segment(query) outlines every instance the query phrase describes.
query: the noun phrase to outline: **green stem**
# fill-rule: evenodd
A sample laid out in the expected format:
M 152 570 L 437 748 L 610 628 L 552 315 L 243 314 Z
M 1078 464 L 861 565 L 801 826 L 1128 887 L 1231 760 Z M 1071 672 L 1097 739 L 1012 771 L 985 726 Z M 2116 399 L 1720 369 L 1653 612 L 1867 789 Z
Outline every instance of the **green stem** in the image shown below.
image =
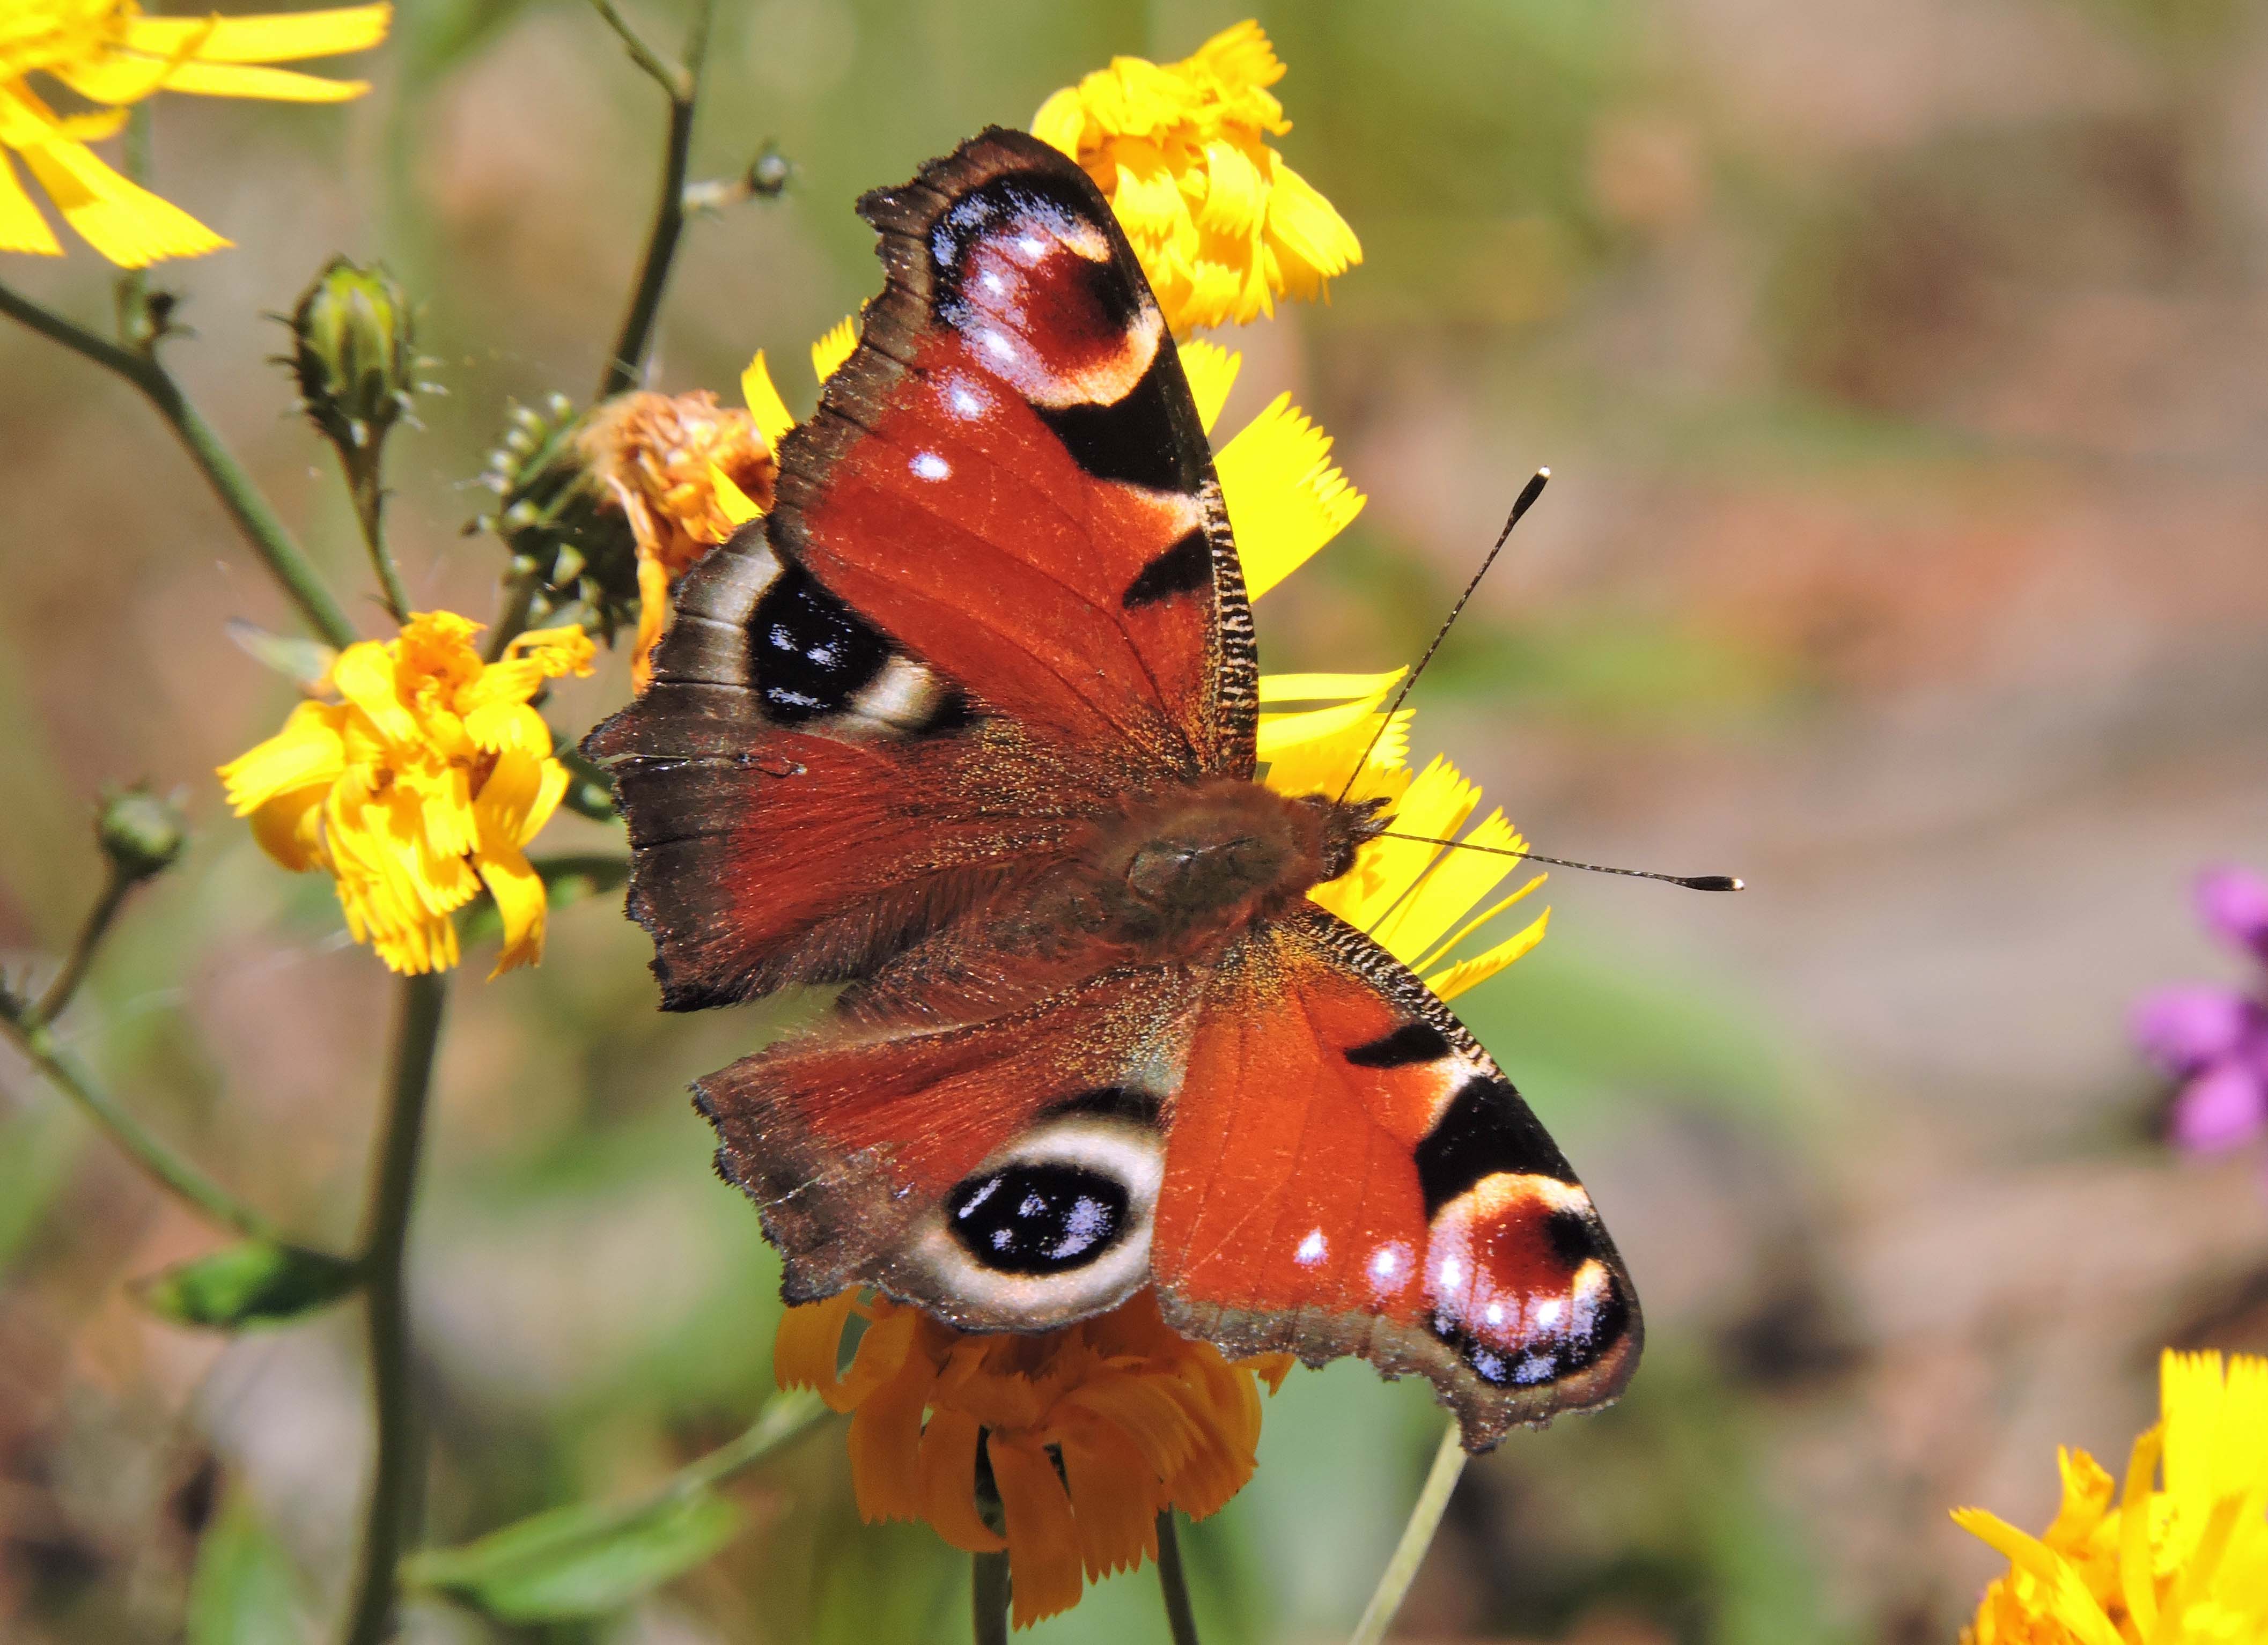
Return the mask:
M 251 1238 L 281 1243 L 284 1237 L 274 1223 L 239 1200 L 160 1140 L 104 1090 L 77 1061 L 63 1051 L 47 1025 L 0 1010 L 0 1026 L 51 1084 L 72 1099 L 152 1179 L 210 1219 Z
M 317 634 L 342 650 L 359 638 L 339 605 L 252 480 L 195 408 L 174 378 L 153 357 L 132 352 L 91 333 L 4 286 L 0 286 L 0 312 L 114 373 L 137 388 L 172 427 L 240 530 Z
M 67 1007 L 83 980 L 95 952 L 136 880 L 111 862 L 107 863 L 103 888 L 83 924 L 65 963 L 26 1016 L 27 1024 L 37 1026 L 53 1023 Z
M 972 1631 L 974 1645 L 1006 1645 L 1009 1638 L 1009 1613 L 1012 1593 L 1008 1557 L 1005 1552 L 973 1554 L 972 1612 Z
M 1453 1417 L 1444 1435 L 1425 1481 L 1399 1541 L 1351 1638 L 1348 1645 L 1379 1645 L 1400 1607 L 1428 1551 L 1467 1459 L 1459 1424 Z
M 1174 1510 L 1169 1507 L 1158 1514 L 1156 1523 L 1158 1550 L 1157 1565 L 1172 1645 L 1200 1645 L 1185 1570 L 1179 1546 Z
M 404 978 L 394 1043 L 389 1098 L 371 1199 L 363 1252 L 371 1375 L 376 1417 L 376 1453 L 354 1599 L 349 1615 L 349 1645 L 379 1645 L 394 1634 L 397 1568 L 409 1529 L 408 1506 L 415 1496 L 420 1450 L 411 1399 L 409 1325 L 404 1281 L 404 1259 L 433 1069 L 446 999 L 446 974 L 436 973 Z
M 342 462 L 357 521 L 388 611 L 397 626 L 407 623 L 411 609 L 396 562 L 387 544 L 383 525 L 384 490 L 374 451 L 364 460 Z
M 668 63 L 636 33 L 609 0 L 592 0 L 595 9 L 622 41 L 632 61 L 662 88 L 669 102 L 662 185 L 628 309 L 600 377 L 594 404 L 636 386 L 643 374 L 659 309 L 686 220 L 685 194 L 692 136 L 710 33 L 713 0 L 696 0 L 681 66 Z M 536 595 L 536 572 L 532 569 L 508 576 L 503 612 L 489 635 L 483 655 L 493 662 L 528 624 Z
M 709 35 L 712 0 L 696 0 L 681 68 L 672 70 L 637 39 L 607 0 L 596 0 L 601 13 L 624 39 L 635 61 L 662 84 L 670 99 L 663 180 L 640 270 L 625 318 L 604 371 L 596 398 L 601 400 L 636 385 L 643 372 L 659 307 L 685 220 L 684 196 L 691 139 Z

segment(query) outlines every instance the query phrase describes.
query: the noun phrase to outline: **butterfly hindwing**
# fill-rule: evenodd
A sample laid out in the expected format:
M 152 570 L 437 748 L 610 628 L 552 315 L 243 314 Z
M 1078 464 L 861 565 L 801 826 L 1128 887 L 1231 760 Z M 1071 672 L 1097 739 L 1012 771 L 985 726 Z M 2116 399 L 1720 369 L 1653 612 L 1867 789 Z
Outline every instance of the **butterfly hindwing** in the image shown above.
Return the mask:
M 634 845 L 630 908 L 653 935 L 666 1005 L 681 1010 L 754 996 L 794 981 L 859 979 L 952 920 L 989 883 L 1056 853 L 1079 818 L 1107 811 L 1130 783 L 1250 774 L 1256 713 L 1250 618 L 1204 432 L 1155 304 L 1108 207 L 1075 164 L 1022 134 L 993 130 L 860 208 L 880 230 L 888 283 L 813 418 L 784 438 L 776 509 L 706 558 L 682 581 L 647 691 L 589 738 L 587 752 L 612 765 Z
M 1173 1106 L 1151 1261 L 1168 1321 L 1236 1355 L 1288 1349 L 1311 1362 L 1356 1353 L 1387 1372 L 1426 1375 L 1459 1414 L 1469 1447 L 1493 1443 L 1511 1425 L 1610 1401 L 1635 1364 L 1642 1325 L 1630 1280 L 1580 1182 L 1501 1070 L 1425 986 L 1364 935 L 1310 903 L 1230 951 L 1209 986 Z
M 832 1024 L 789 1039 L 698 1083 L 698 1103 L 719 1131 L 718 1171 L 755 1199 L 784 1258 L 791 1300 L 821 1298 L 853 1283 L 872 1283 L 971 1330 L 1045 1330 L 1115 1307 L 1144 1285 L 1165 1149 L 1160 1118 L 1200 980 L 1184 966 L 1108 971 L 1037 1002 L 976 1023 L 858 1033 Z

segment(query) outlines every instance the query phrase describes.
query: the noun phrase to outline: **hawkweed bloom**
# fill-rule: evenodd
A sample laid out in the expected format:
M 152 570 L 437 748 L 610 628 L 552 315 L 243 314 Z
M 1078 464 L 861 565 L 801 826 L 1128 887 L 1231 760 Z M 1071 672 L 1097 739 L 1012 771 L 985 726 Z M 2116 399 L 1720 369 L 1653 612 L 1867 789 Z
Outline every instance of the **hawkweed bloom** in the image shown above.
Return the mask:
M 326 680 L 329 699 L 299 703 L 281 731 L 218 770 L 232 805 L 270 857 L 291 871 L 325 870 L 333 876 L 350 932 L 399 973 L 450 969 L 460 958 L 453 914 L 487 887 L 504 926 L 504 948 L 491 976 L 541 959 L 545 929 L 546 892 L 524 849 L 558 807 L 570 778 L 554 754 L 550 730 L 529 701 L 550 678 L 590 672 L 593 645 L 578 628 L 521 634 L 497 663 L 485 663 L 470 642 L 482 625 L 450 612 L 415 613 L 393 641 L 357 643 L 339 653 Z
M 85 146 L 118 132 L 130 106 L 160 92 L 321 103 L 352 99 L 368 89 L 365 82 L 332 80 L 271 66 L 275 63 L 360 51 L 379 44 L 387 30 L 391 7 L 377 4 L 277 15 L 152 18 L 133 0 L 0 0 L 0 251 L 61 255 L 62 246 L 7 156 L 14 153 L 71 227 L 112 262 L 130 268 L 211 252 L 231 243 L 184 211 L 120 174 Z M 60 114 L 37 88 L 40 80 L 57 83 L 99 112 Z
M 1362 261 L 1359 241 L 1336 210 L 1265 141 L 1292 129 L 1270 89 L 1286 71 L 1258 24 L 1248 20 L 1217 34 L 1186 61 L 1163 65 L 1125 55 L 1049 97 L 1034 117 L 1033 134 L 1077 160 L 1111 202 L 1175 335 L 1271 313 L 1277 297 L 1312 299 L 1323 295 L 1328 280 Z
M 636 546 L 640 621 L 631 664 L 634 681 L 641 689 L 648 678 L 652 649 L 667 625 L 673 585 L 742 520 L 770 505 L 777 461 L 749 410 L 722 407 L 712 392 L 696 391 L 675 396 L 650 392 L 625 393 L 594 408 L 575 438 L 589 474 L 605 488 L 601 509 L 610 501 L 627 518 Z
M 1108 1312 L 1053 1333 L 965 1334 L 917 1310 L 853 1291 L 786 1311 L 777 1335 L 774 1364 L 780 1386 L 815 1388 L 833 1410 L 853 1414 L 848 1441 L 857 1503 L 867 1521 L 926 1519 L 949 1545 L 973 1553 L 1007 1552 L 1018 1627 L 1072 1607 L 1088 1581 L 1156 1557 L 1156 1516 L 1168 1508 L 1201 1519 L 1226 1503 L 1253 1474 L 1261 1422 L 1259 1384 L 1279 1385 L 1292 1360 L 1281 1355 L 1232 1363 L 1209 1343 L 1188 1341 L 1167 1328 L 1146 1289 Z M 854 1315 L 865 1323 L 849 1369 L 839 1371 L 842 1336 Z M 990 1476 L 998 1518 L 989 1522 L 979 1483 Z
M 2169 1135 L 2180 1147 L 2201 1153 L 2237 1146 L 2268 1129 L 2268 1010 L 2257 981 L 2251 991 L 2218 985 L 2185 985 L 2160 989 L 2136 1003 L 2130 1024 L 2135 1042 L 2146 1057 L 2180 1083 L 2169 1119 Z M 2198 881 L 2196 904 L 2207 929 L 2256 961 L 2268 961 L 2268 882 L 2247 870 L 2231 866 L 2210 870 Z
M 2036 1539 L 1981 1509 L 1955 1509 L 1955 1520 L 2010 1560 L 2010 1571 L 1987 1587 L 1962 1645 L 2238 1645 L 2268 1637 L 2268 1359 L 2168 1352 L 2161 1361 L 2161 1419 L 2132 1445 L 2123 1489 L 2086 1451 L 2061 1449 L 2062 1504 L 2052 1524 Z

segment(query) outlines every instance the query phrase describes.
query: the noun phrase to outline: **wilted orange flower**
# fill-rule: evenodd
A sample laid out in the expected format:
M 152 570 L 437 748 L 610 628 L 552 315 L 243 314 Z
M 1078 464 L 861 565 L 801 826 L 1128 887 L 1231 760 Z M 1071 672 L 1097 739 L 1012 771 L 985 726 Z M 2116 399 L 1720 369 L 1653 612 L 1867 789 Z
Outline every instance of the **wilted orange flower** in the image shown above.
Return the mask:
M 1076 1605 L 1083 1583 L 1156 1556 L 1156 1516 L 1168 1506 L 1199 1519 L 1224 1506 L 1252 1475 L 1261 1420 L 1258 1384 L 1278 1387 L 1292 1360 L 1279 1355 L 1231 1364 L 1209 1343 L 1188 1341 L 1167 1328 L 1148 1290 L 1099 1318 L 1046 1333 L 963 1333 L 914 1309 L 852 1291 L 785 1313 L 774 1358 L 780 1386 L 815 1388 L 833 1409 L 854 1414 L 848 1440 L 857 1501 L 866 1520 L 926 1519 L 950 1545 L 971 1553 L 1008 1552 L 1015 1626 L 1024 1627 Z M 999 1526 L 989 1524 L 976 1496 L 981 1448 L 998 1488 Z M 867 1322 L 849 1369 L 838 1374 L 841 1338 L 853 1316 Z
M 640 620 L 632 664 L 634 681 L 641 689 L 647 679 L 652 647 L 668 623 L 671 587 L 711 549 L 726 540 L 739 522 L 770 507 L 778 468 L 772 449 L 748 410 L 721 407 L 714 393 L 704 390 L 673 396 L 652 392 L 627 393 L 598 407 L 575 437 L 591 473 L 606 486 L 629 520 L 637 547 Z

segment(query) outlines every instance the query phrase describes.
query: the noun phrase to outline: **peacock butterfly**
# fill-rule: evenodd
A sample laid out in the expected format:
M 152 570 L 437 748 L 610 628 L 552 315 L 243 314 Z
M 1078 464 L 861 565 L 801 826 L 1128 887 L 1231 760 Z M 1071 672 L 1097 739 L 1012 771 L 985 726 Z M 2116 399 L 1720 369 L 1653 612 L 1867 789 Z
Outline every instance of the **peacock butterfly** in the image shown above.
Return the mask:
M 1026 134 L 993 129 L 858 208 L 879 233 L 887 283 L 812 418 L 783 440 L 776 503 L 688 576 L 646 690 L 585 745 L 612 768 L 635 854 L 628 907 L 652 935 L 665 1008 L 691 1010 L 810 983 L 844 984 L 823 1020 L 696 1083 L 696 1103 L 719 1134 L 718 1171 L 756 1201 L 797 1303 L 866 1283 L 969 1330 L 1039 1332 L 1101 1312 L 1152 1283 L 1169 1323 L 1235 1355 L 1287 1349 L 1310 1363 L 1359 1354 L 1385 1374 L 1429 1377 L 1477 1450 L 1513 1426 L 1610 1401 L 1635 1367 L 1642 1324 L 1626 1270 L 1565 1158 L 1489 1054 L 1411 972 L 1304 892 L 1344 873 L 1383 821 L 1373 804 L 1278 794 L 1256 782 L 1256 660 L 1249 606 L 1204 433 L 1162 315 L 1105 200 L 1075 164 Z

